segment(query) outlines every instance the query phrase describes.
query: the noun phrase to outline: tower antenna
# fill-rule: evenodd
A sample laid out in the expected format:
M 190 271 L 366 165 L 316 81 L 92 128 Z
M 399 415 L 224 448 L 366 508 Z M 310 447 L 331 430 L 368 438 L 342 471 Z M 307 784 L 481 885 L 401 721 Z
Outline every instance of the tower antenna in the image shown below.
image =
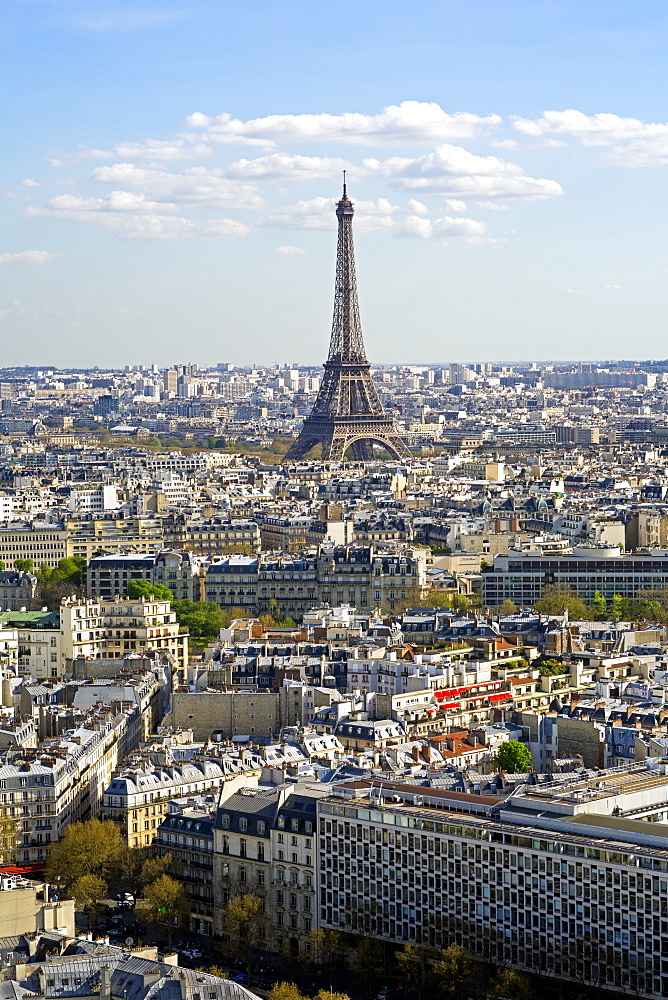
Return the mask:
M 344 168 L 343 173 L 343 197 L 345 198 L 347 197 L 346 180 L 346 171 Z

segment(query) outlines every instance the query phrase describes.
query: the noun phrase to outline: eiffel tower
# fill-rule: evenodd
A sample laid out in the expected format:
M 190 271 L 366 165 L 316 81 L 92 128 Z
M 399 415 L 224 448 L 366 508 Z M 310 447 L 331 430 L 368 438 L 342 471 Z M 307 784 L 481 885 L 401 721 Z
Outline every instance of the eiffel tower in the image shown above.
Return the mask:
M 373 460 L 373 443 L 383 447 L 397 459 L 411 459 L 411 453 L 396 431 L 392 418 L 385 413 L 372 378 L 364 346 L 358 303 L 352 226 L 354 207 L 347 195 L 344 172 L 343 195 L 336 208 L 338 223 L 337 261 L 334 312 L 328 360 L 324 365 L 324 375 L 315 403 L 300 432 L 285 456 L 284 463 L 301 459 L 317 442 L 322 444 L 322 461 L 341 461 L 349 448 L 356 460 Z

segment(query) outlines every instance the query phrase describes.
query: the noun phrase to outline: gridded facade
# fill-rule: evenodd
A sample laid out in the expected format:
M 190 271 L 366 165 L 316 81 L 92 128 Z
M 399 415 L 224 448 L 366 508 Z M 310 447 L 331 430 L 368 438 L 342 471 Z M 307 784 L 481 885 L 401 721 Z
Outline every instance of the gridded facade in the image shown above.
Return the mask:
M 513 558 L 509 556 L 495 559 L 493 572 L 482 574 L 482 600 L 486 606 L 497 606 L 508 598 L 521 606 L 531 606 L 541 597 L 544 586 L 556 584 L 571 587 L 585 601 L 592 601 L 597 590 L 609 601 L 615 594 L 634 598 L 639 591 L 661 591 L 668 587 L 668 558 L 657 556 L 580 557 L 573 555 L 563 556 Z
M 362 801 L 344 801 L 331 797 L 319 803 L 319 925 L 398 943 L 421 943 L 442 947 L 454 940 L 495 962 L 566 978 L 584 984 L 652 996 L 668 996 L 668 850 L 606 840 L 597 837 L 566 834 L 440 809 Z

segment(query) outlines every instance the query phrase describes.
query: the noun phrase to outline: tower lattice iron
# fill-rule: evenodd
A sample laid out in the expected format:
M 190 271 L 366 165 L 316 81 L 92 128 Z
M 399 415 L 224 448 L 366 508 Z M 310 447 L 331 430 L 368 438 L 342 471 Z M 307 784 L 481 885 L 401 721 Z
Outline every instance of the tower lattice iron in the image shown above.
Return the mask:
M 322 460 L 342 460 L 348 448 L 356 460 L 372 460 L 374 443 L 384 447 L 397 459 L 410 459 L 411 453 L 397 432 L 392 418 L 385 412 L 372 378 L 365 350 L 359 312 L 352 227 L 354 207 L 347 194 L 344 176 L 343 195 L 336 208 L 338 223 L 337 263 L 333 321 L 328 359 L 324 365 L 324 375 L 313 409 L 304 421 L 302 429 L 285 456 L 284 463 L 301 459 L 317 442 L 322 444 Z

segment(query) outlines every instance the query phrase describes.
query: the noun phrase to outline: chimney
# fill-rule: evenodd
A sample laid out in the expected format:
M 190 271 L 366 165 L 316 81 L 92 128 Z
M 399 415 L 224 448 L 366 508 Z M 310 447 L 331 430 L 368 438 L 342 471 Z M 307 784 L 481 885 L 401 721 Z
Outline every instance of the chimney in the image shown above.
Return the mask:
M 111 970 L 109 965 L 103 965 L 100 969 L 100 983 L 99 992 L 100 1000 L 111 1000 Z

